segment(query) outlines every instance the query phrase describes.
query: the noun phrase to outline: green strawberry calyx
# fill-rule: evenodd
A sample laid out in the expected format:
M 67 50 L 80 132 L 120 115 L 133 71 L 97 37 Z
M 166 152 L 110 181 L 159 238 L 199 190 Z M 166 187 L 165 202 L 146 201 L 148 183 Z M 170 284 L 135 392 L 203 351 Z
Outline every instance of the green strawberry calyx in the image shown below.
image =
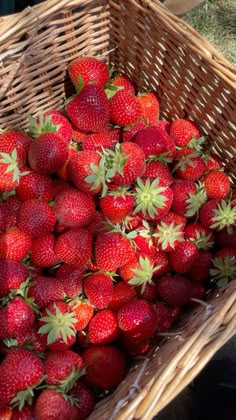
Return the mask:
M 199 182 L 197 183 L 196 184 L 196 192 L 192 193 L 189 193 L 189 196 L 186 201 L 187 207 L 185 214 L 186 217 L 192 217 L 196 215 L 198 218 L 199 211 L 201 207 L 207 200 L 207 196 L 205 188 L 203 184 L 204 183 Z
M 74 316 L 73 312 L 62 313 L 56 304 L 54 302 L 55 313 L 51 312 L 47 307 L 46 310 L 47 316 L 43 316 L 40 320 L 46 323 L 39 328 L 38 333 L 43 334 L 47 334 L 47 344 L 49 345 L 56 341 L 59 336 L 61 336 L 64 343 L 68 343 L 68 338 L 75 336 L 76 332 L 74 326 L 77 320 Z
M 215 215 L 211 218 L 212 223 L 210 226 L 211 229 L 215 229 L 219 231 L 220 230 L 226 227 L 227 230 L 229 234 L 231 234 L 233 230 L 234 229 L 232 229 L 235 224 L 236 220 L 236 205 L 235 200 L 228 202 L 227 203 L 224 199 L 219 203 L 217 203 L 217 207 L 214 211 Z
M 176 163 L 172 171 L 173 172 L 174 172 L 178 169 L 179 169 L 184 172 L 185 171 L 186 171 L 188 167 L 194 167 L 195 165 L 194 158 L 199 157 L 199 153 L 196 151 L 192 151 L 194 152 L 189 153 L 186 155 L 181 156 L 178 158 L 176 158 Z
M 49 388 L 57 390 L 61 392 L 61 393 L 65 393 L 65 394 L 71 390 L 79 378 L 80 378 L 85 375 L 86 371 L 86 368 L 80 369 L 75 369 L 75 367 L 73 365 L 70 373 L 65 379 L 58 381 L 57 385 L 47 385 L 47 388 Z
M 101 194 L 102 196 L 106 195 L 107 191 L 107 183 L 106 185 L 107 177 L 106 175 L 107 171 L 106 160 L 105 155 L 102 155 L 98 165 L 96 165 L 92 163 L 90 164 L 90 168 L 92 173 L 86 177 L 85 177 L 84 181 L 90 184 L 92 184 L 90 188 L 91 191 L 98 188 L 102 185 L 102 189 Z
M 12 171 L 12 181 L 18 183 L 21 176 L 25 175 L 30 172 L 26 171 L 27 172 L 20 172 L 20 170 L 18 166 L 17 154 L 17 150 L 15 149 L 14 148 L 11 154 L 9 154 L 4 152 L 0 152 L 0 163 L 2 163 L 6 165 L 5 175 L 6 174 Z
M 217 286 L 220 287 L 226 287 L 229 281 L 234 279 L 236 276 L 236 258 L 234 257 L 227 256 L 223 257 L 219 257 L 215 258 L 212 260 L 214 267 L 215 268 L 210 269 L 210 274 L 216 281 L 217 279 Z
M 148 215 L 152 220 L 158 213 L 158 209 L 164 208 L 167 198 L 164 192 L 168 189 L 165 187 L 159 186 L 159 177 L 151 182 L 149 178 L 144 182 L 138 176 L 137 181 L 137 185 L 135 189 L 134 195 L 136 203 L 136 206 L 133 215 L 141 211 L 144 216 Z
M 206 251 L 210 249 L 214 246 L 214 241 L 210 239 L 212 238 L 212 233 L 206 234 L 205 232 L 201 231 L 196 231 L 196 237 L 194 238 L 189 238 L 189 241 L 193 242 L 197 247 L 200 250 L 202 250 Z
M 40 387 L 41 383 L 45 380 L 46 376 L 47 375 L 43 375 L 41 379 L 34 385 L 30 386 L 23 390 L 19 391 L 11 401 L 10 404 L 13 408 L 18 407 L 18 408 L 20 412 L 26 403 L 30 405 L 32 405 L 34 397 L 34 391 Z
M 147 283 L 152 284 L 153 284 L 153 280 L 152 279 L 155 272 L 157 270 L 161 267 L 159 266 L 154 267 L 153 264 L 148 257 L 144 257 L 140 256 L 139 258 L 139 262 L 140 268 L 135 268 L 131 269 L 134 274 L 134 276 L 130 281 L 129 279 L 128 283 L 133 286 L 138 286 L 142 285 L 141 292 L 142 294 L 144 291 Z
M 37 118 L 39 119 L 35 119 L 30 115 L 28 118 L 30 124 L 29 135 L 34 138 L 38 138 L 41 134 L 50 132 L 54 133 L 58 131 L 61 126 L 61 124 L 57 125 L 53 123 L 51 119 L 51 115 L 45 116 L 45 118 L 42 114 Z
M 184 234 L 183 229 L 181 224 L 175 224 L 173 220 L 170 224 L 164 223 L 166 222 L 161 221 L 157 226 L 157 232 L 152 235 L 156 238 L 157 238 L 157 242 L 158 246 L 160 246 L 163 251 L 170 247 L 174 250 L 176 246 L 179 242 L 184 240 Z
M 198 138 L 193 137 L 188 143 L 187 145 L 188 149 L 189 147 L 198 152 L 200 152 L 202 151 L 202 147 L 206 142 L 207 138 L 206 136 L 202 136 Z

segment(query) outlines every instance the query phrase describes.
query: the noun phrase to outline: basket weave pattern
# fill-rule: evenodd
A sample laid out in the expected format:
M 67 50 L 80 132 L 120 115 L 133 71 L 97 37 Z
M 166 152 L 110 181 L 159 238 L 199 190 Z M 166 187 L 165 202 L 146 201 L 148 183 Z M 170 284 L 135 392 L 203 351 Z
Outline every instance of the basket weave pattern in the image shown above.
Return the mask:
M 234 158 L 236 151 L 236 69 L 221 55 L 190 27 L 169 12 L 157 0 L 83 0 L 51 0 L 27 9 L 18 15 L 0 18 L 0 130 L 12 128 L 26 129 L 28 125 L 27 115 L 35 116 L 46 110 L 63 107 L 65 96 L 69 95 L 71 87 L 66 72 L 69 61 L 81 55 L 93 55 L 105 60 L 119 72 L 125 71 L 139 89 L 152 89 L 157 92 L 161 100 L 162 118 L 190 118 L 196 121 L 208 136 L 209 144 L 221 157 L 235 179 L 236 173 Z M 226 290 L 211 297 L 206 307 L 196 306 L 162 343 L 160 336 L 146 357 L 136 360 L 125 379 L 115 392 L 97 405 L 90 419 L 149 419 L 167 405 L 198 373 L 218 349 L 234 334 L 236 325 L 236 281 L 232 281 Z

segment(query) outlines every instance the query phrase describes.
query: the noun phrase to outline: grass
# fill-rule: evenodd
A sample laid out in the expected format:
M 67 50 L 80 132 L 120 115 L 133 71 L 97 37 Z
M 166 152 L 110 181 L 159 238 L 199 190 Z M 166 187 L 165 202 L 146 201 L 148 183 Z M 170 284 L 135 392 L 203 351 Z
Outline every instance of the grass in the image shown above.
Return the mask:
M 181 16 L 186 22 L 196 30 L 213 45 L 215 46 L 217 50 L 223 54 L 232 64 L 236 65 L 236 0 L 207 0 L 192 11 Z

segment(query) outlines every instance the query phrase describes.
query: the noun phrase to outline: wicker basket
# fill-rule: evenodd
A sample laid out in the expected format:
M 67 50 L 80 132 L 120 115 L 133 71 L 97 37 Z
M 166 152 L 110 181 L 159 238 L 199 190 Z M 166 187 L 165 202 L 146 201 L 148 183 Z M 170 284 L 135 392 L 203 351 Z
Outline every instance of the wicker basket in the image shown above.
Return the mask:
M 36 115 L 50 108 L 61 108 L 69 87 L 66 70 L 69 62 L 78 55 L 93 55 L 105 59 L 120 72 L 125 70 L 139 89 L 150 88 L 158 92 L 161 99 L 162 118 L 186 117 L 195 120 L 209 137 L 210 144 L 223 159 L 228 168 L 236 176 L 234 159 L 236 148 L 236 69 L 196 32 L 169 12 L 157 0 L 50 0 L 25 10 L 19 14 L 0 18 L 0 129 L 4 130 L 11 127 L 28 128 L 27 114 Z M 90 419 L 150 419 L 170 402 L 201 370 L 221 346 L 236 332 L 236 281 L 232 281 L 226 289 L 211 296 L 205 307 L 197 306 L 176 327 L 167 338 L 159 339 L 146 357 L 136 359 L 125 379 L 114 393 L 99 403 Z

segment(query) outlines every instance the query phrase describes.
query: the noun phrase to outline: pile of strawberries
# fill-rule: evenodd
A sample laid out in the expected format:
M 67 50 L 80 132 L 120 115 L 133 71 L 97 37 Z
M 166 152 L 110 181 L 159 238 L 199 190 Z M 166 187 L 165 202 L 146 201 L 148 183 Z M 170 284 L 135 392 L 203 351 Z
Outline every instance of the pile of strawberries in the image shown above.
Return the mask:
M 16 420 L 79 420 L 89 416 L 98 397 L 116 388 L 125 376 L 133 356 L 145 354 L 158 334 L 168 331 L 185 310 L 201 302 L 212 287 L 224 287 L 236 277 L 236 191 L 218 155 L 203 146 L 206 140 L 200 128 L 190 120 L 178 119 L 171 121 L 159 120 L 159 99 L 153 91 L 136 94 L 135 88 L 126 75 L 117 75 L 111 78 L 107 66 L 96 58 L 78 58 L 69 65 L 68 72 L 77 92 L 73 97 L 66 100 L 63 112 L 51 110 L 34 119 L 30 117 L 30 129 L 27 134 L 13 129 L 0 136 L 0 350 L 1 354 L 0 375 L 0 418 Z

